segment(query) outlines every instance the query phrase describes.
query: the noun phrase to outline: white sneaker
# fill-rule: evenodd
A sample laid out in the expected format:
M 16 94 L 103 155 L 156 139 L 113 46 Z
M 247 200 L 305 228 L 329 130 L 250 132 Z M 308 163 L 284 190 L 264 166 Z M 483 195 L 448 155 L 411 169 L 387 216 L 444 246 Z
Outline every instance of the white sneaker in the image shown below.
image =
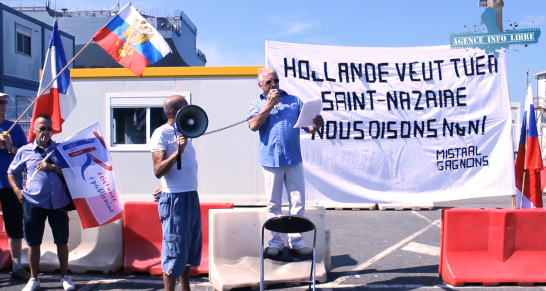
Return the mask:
M 36 290 L 40 288 L 40 283 L 39 279 L 34 278 L 30 278 L 26 286 L 21 290 L 24 291 L 32 291 Z
M 69 276 L 63 276 L 61 279 L 61 283 L 65 291 L 66 290 L 75 290 L 75 286 L 73 282 L 71 280 Z

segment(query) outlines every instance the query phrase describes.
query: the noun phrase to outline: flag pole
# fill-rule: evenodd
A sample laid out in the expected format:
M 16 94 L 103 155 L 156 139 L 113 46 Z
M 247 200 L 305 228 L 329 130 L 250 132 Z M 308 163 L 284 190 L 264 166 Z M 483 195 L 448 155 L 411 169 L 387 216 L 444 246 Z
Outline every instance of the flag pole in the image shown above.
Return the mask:
M 93 42 L 93 39 L 90 39 L 82 48 L 66 65 L 51 81 L 37 96 L 33 101 L 23 112 L 17 119 L 14 123 L 7 131 L 8 134 L 22 118 L 29 110 L 38 100 L 51 86 L 53 84 L 75 59 L 87 46 Z
M 527 151 L 527 146 L 528 136 L 525 140 L 525 151 L 524 168 L 522 186 L 522 192 L 519 209 L 522 209 L 523 200 L 524 194 L 526 171 L 527 173 L 526 167 L 526 163 L 527 157 L 526 159 Z M 526 89 L 526 100 L 527 98 L 529 83 L 529 70 L 527 70 Z M 530 117 L 531 115 L 529 111 L 527 115 L 529 117 L 528 120 L 526 128 L 526 133 L 528 133 L 528 128 L 531 122 Z M 531 108 L 527 108 L 528 111 Z M 537 120 L 533 120 L 534 123 Z M 531 101 L 534 102 L 534 100 Z
M 523 179 L 522 184 L 522 192 L 520 202 L 519 209 L 522 209 L 523 199 L 525 187 L 525 182 L 526 170 L 524 165 Z M 524 162 L 525 164 L 525 161 Z

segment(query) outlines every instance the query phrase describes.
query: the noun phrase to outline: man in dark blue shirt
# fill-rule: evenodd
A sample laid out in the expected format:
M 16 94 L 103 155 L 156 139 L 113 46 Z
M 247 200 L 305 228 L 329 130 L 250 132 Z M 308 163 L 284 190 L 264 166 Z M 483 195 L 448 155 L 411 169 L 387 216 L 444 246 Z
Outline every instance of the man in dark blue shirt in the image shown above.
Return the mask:
M 272 68 L 264 68 L 259 70 L 258 75 L 259 86 L 263 91 L 259 98 L 251 103 L 249 117 L 249 126 L 252 131 L 259 131 L 260 138 L 259 153 L 259 161 L 262 166 L 265 179 L 265 191 L 268 198 L 267 209 L 267 217 L 271 218 L 282 214 L 281 204 L 282 200 L 283 184 L 288 194 L 289 214 L 303 216 L 305 208 L 305 192 L 301 150 L 300 145 L 300 128 L 294 128 L 303 106 L 303 102 L 299 98 L 279 89 L 279 79 L 277 73 Z M 297 251 L 300 255 L 307 255 L 312 253 L 311 249 L 305 247 L 305 242 L 301 234 L 289 234 L 288 242 L 290 249 Z M 268 255 L 275 256 L 284 248 L 284 238 L 282 234 L 273 232 L 269 244 Z M 309 132 L 313 133 L 325 123 L 319 114 L 313 121 L 314 125 L 304 129 Z
M 23 233 L 23 208 L 11 186 L 8 181 L 7 170 L 19 148 L 27 144 L 26 136 L 22 128 L 18 124 L 7 134 L 7 130 L 15 123 L 4 118 L 7 111 L 8 102 L 13 102 L 13 99 L 8 94 L 0 93 L 0 203 L 2 207 L 4 222 L 9 241 L 10 249 L 12 257 L 12 270 L 11 277 L 26 280 L 30 279 L 30 274 L 22 267 L 21 260 L 21 256 Z M 18 181 L 22 181 L 21 176 Z

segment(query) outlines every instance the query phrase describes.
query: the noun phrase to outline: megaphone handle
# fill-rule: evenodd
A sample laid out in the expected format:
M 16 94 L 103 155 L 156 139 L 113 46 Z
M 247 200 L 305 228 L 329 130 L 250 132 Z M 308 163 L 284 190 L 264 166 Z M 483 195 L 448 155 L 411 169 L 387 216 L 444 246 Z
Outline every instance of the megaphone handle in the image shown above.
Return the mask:
M 180 148 L 178 149 L 177 162 L 177 170 L 181 170 L 181 157 Z

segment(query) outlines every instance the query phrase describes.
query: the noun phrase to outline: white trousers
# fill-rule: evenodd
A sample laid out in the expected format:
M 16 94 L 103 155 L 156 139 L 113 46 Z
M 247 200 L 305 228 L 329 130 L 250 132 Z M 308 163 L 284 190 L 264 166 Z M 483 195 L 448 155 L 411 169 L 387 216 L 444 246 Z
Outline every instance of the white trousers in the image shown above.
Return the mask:
M 288 194 L 289 210 L 289 214 L 303 216 L 305 209 L 305 193 L 303 167 L 302 162 L 298 164 L 286 167 L 270 167 L 262 166 L 265 180 L 265 192 L 268 198 L 267 209 L 267 217 L 268 219 L 282 214 L 282 202 L 283 184 Z M 305 241 L 300 232 L 293 234 L 288 234 L 288 244 L 291 249 L 299 249 L 305 247 Z M 269 242 L 269 247 L 276 247 L 282 250 L 284 246 L 285 234 L 272 232 L 272 238 Z

